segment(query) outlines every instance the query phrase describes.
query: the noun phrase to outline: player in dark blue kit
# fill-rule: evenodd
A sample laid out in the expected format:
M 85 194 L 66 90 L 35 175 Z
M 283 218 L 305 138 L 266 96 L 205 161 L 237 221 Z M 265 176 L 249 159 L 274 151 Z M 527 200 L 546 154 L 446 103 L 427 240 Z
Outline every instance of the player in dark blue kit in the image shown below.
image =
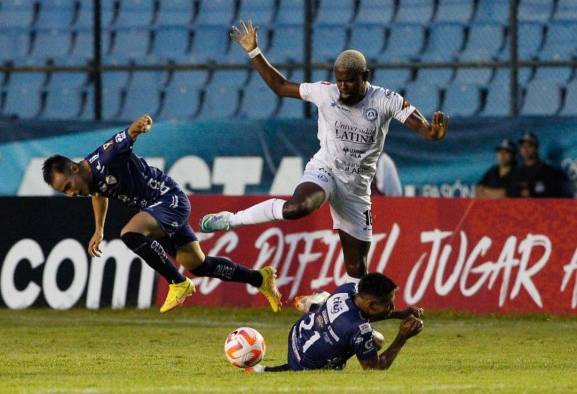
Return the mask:
M 258 288 L 267 299 L 275 312 L 280 309 L 281 297 L 275 282 L 276 275 L 273 267 L 265 267 L 259 270 L 251 270 L 222 257 L 205 256 L 197 238 L 188 222 L 190 204 L 186 195 L 172 179 L 157 168 L 149 166 L 144 160 L 133 153 L 133 145 L 140 134 L 148 132 L 152 126 L 152 119 L 147 114 L 135 121 L 126 129 L 118 133 L 78 163 L 58 154 L 44 161 L 43 172 L 44 180 L 54 189 L 69 196 L 91 196 L 95 222 L 95 230 L 88 247 L 89 255 L 97 257 L 101 256 L 100 244 L 103 239 L 103 233 L 109 198 L 118 199 L 129 206 L 140 209 L 121 230 L 121 238 L 128 247 L 169 282 L 169 291 L 160 312 L 167 312 L 182 304 L 195 290 L 192 280 L 181 274 L 168 258 L 163 247 L 157 240 L 168 237 L 171 247 L 176 251 L 175 256 L 178 263 L 197 276 L 207 276 L 229 281 L 248 283 Z
M 291 327 L 288 340 L 288 364 L 274 367 L 256 366 L 248 371 L 261 372 L 296 371 L 314 369 L 342 369 L 349 358 L 355 355 L 364 369 L 388 369 L 408 339 L 420 333 L 424 324 L 419 318 L 422 314 L 422 309 L 413 307 L 400 311 L 394 311 L 394 298 L 397 287 L 391 279 L 379 273 L 370 273 L 361 278 L 358 284 L 348 283 L 339 287 L 331 294 L 325 292 L 301 298 L 294 303 L 298 309 L 308 312 Z M 382 345 L 382 335 L 375 333 L 370 322 L 392 318 L 403 319 L 398 334 L 388 348 L 379 355 L 378 351 Z

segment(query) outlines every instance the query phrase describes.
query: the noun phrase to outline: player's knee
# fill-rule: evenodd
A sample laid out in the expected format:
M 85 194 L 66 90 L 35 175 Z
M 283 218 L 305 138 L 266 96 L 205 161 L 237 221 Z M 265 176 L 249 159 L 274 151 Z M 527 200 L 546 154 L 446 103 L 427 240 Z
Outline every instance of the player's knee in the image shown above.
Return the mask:
M 177 262 L 188 270 L 192 270 L 202 265 L 205 259 L 205 255 L 201 252 L 200 254 L 196 253 L 186 252 L 177 252 L 176 258 Z
M 129 249 L 133 250 L 133 251 L 137 249 L 143 245 L 146 241 L 146 237 L 142 234 L 128 231 L 129 232 L 125 232 L 121 233 L 121 239 Z
M 310 199 L 304 199 L 306 200 L 296 202 L 292 201 L 288 201 L 284 204 L 283 211 L 283 217 L 286 219 L 298 219 L 308 215 L 318 208 Z

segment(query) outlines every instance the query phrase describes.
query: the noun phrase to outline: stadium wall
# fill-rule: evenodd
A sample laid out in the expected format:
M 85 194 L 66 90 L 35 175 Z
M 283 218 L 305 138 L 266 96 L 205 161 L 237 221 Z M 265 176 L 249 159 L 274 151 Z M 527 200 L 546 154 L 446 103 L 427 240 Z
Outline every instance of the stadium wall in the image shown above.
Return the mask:
M 152 164 L 165 170 L 189 192 L 197 194 L 245 195 L 252 194 L 289 194 L 299 180 L 306 161 L 317 151 L 316 122 L 311 120 L 263 121 L 236 120 L 232 121 L 181 122 L 157 123 L 151 133 L 140 138 L 135 148 L 136 153 L 147 158 Z M 495 118 L 453 119 L 445 141 L 433 143 L 425 140 L 393 121 L 385 147 L 397 164 L 407 196 L 442 196 L 446 197 L 473 196 L 475 184 L 487 168 L 495 162 L 494 148 L 502 138 L 518 139 L 524 131 L 534 131 L 541 140 L 541 156 L 556 166 L 563 168 L 571 182 L 570 189 L 574 190 L 577 179 L 577 135 L 575 118 L 522 118 L 513 119 Z M 68 123 L 20 121 L 0 124 L 0 196 L 43 196 L 54 194 L 41 178 L 41 165 L 44 157 L 57 153 L 80 159 L 101 144 L 123 125 L 88 123 Z
M 383 272 L 393 278 L 400 287 L 397 297 L 397 307 L 416 304 L 431 310 L 449 309 L 479 313 L 529 312 L 533 313 L 572 314 L 577 313 L 577 245 L 574 230 L 577 221 L 572 200 L 495 200 L 410 198 L 392 198 L 378 197 L 373 200 L 373 243 L 369 256 L 369 270 Z M 0 201 L 0 218 L 4 228 L 0 244 L 0 306 L 9 308 L 48 307 L 59 309 L 78 307 L 94 308 L 135 306 L 143 308 L 160 304 L 166 293 L 166 284 L 124 246 L 118 237 L 121 228 L 133 212 L 112 202 L 108 216 L 103 257 L 95 259 L 87 256 L 86 247 L 93 231 L 90 199 L 3 197 Z M 272 264 L 277 267 L 279 287 L 287 301 L 298 295 L 318 289 L 331 289 L 343 282 L 345 275 L 338 236 L 333 230 L 327 206 L 303 220 L 247 227 L 225 233 L 200 235 L 204 251 L 210 255 L 225 255 L 250 267 Z M 265 306 L 265 300 L 248 286 L 221 282 L 215 279 L 196 278 L 197 291 L 187 305 Z M 203 213 L 225 209 L 235 210 L 263 200 L 264 196 L 211 196 L 190 195 L 193 211 L 189 222 L 195 227 Z

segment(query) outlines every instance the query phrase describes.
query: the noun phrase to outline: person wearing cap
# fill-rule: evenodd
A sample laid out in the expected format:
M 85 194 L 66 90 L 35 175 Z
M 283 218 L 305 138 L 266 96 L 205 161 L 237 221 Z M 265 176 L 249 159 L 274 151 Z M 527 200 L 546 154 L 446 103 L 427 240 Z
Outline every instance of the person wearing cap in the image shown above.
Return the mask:
M 507 191 L 510 187 L 511 183 L 513 170 L 516 166 L 516 149 L 515 144 L 508 139 L 503 139 L 500 144 L 496 146 L 496 152 L 497 164 L 488 169 L 476 187 L 476 197 L 487 198 L 503 198 L 507 196 Z
M 520 166 L 513 171 L 511 186 L 507 194 L 512 197 L 564 197 L 564 174 L 559 170 L 542 161 L 539 156 L 539 141 L 536 135 L 530 132 L 525 132 L 519 141 L 521 161 Z

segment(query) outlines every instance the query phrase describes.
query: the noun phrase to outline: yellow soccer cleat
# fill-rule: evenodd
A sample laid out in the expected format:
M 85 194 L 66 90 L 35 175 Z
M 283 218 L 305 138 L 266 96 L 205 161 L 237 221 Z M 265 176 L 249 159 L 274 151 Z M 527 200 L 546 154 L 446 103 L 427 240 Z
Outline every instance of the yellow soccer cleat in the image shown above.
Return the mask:
M 281 294 L 276 286 L 276 270 L 272 266 L 268 266 L 260 269 L 259 271 L 263 278 L 261 286 L 259 287 L 259 291 L 265 296 L 274 312 L 278 312 L 281 308 L 282 303 L 281 300 L 282 297 Z
M 186 280 L 180 283 L 173 284 L 169 284 L 169 290 L 164 303 L 160 309 L 160 313 L 165 313 L 170 311 L 183 304 L 186 298 L 195 292 L 195 287 L 191 279 L 186 278 Z

